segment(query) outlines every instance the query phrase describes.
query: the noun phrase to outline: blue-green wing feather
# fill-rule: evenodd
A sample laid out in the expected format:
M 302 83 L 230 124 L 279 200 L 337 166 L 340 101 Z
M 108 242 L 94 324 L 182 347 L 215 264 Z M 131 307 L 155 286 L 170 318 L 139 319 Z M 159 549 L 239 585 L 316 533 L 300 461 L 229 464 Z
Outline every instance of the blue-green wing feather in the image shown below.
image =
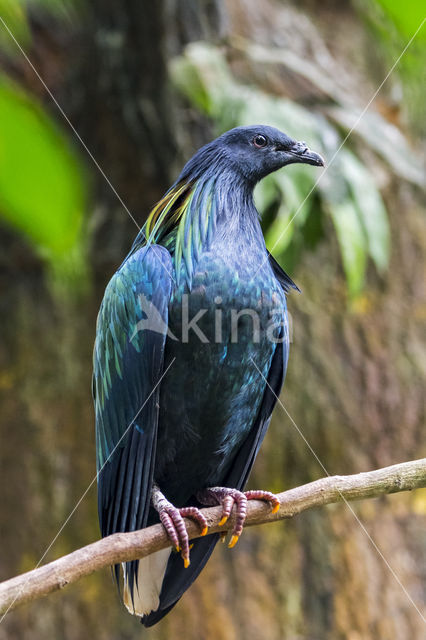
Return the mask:
M 167 250 L 157 245 L 137 249 L 124 262 L 108 284 L 98 317 L 94 357 L 93 389 L 95 402 L 98 481 L 98 507 L 101 530 L 103 537 L 118 531 L 135 530 L 146 525 L 149 509 L 157 436 L 159 385 L 164 363 L 164 351 L 168 321 L 168 307 L 172 284 L 172 262 Z M 147 313 L 147 309 L 154 309 L 155 315 Z

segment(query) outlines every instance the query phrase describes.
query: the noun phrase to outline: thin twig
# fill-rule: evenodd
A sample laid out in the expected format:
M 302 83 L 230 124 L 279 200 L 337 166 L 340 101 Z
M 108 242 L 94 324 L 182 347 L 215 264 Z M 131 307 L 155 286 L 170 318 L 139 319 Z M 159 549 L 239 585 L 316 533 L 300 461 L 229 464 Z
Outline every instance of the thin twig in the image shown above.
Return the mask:
M 0 613 L 10 610 L 22 604 L 44 596 L 98 570 L 111 565 L 144 557 L 163 548 L 171 546 L 162 525 L 154 525 L 145 529 L 128 533 L 118 533 L 88 545 L 39 568 L 15 577 L 0 584 Z M 347 476 L 335 476 L 324 478 L 278 494 L 281 506 L 277 514 L 272 514 L 269 504 L 259 501 L 249 501 L 245 526 L 268 523 L 294 516 L 308 509 L 345 500 L 355 500 L 376 497 L 382 495 L 426 487 L 426 458 L 399 464 L 368 472 Z M 232 515 L 224 526 L 220 527 L 221 507 L 214 507 L 202 510 L 209 526 L 209 533 L 223 532 L 232 529 L 234 522 Z M 191 539 L 200 536 L 199 527 L 192 521 L 186 520 L 188 532 Z

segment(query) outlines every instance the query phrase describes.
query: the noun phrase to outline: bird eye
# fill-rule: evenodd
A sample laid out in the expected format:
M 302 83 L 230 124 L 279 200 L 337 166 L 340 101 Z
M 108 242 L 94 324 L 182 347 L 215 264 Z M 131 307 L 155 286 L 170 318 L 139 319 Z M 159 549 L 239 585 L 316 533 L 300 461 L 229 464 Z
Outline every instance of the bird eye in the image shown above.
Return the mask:
M 260 134 L 259 134 L 254 137 L 253 142 L 254 145 L 259 148 L 262 148 L 266 146 L 268 142 L 266 137 Z

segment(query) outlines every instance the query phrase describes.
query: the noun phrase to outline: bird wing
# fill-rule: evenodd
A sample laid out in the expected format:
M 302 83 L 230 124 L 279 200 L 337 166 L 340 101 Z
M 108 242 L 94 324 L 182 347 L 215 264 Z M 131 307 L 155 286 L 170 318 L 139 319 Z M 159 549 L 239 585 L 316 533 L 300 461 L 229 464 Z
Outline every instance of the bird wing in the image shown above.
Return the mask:
M 223 485 L 243 490 L 258 452 L 270 423 L 271 415 L 282 387 L 287 366 L 289 345 L 288 340 L 288 331 L 281 327 L 281 341 L 277 341 L 276 347 L 268 374 L 267 381 L 261 405 L 253 427 L 237 454 L 230 471 L 224 480 Z M 215 546 L 219 539 L 219 534 L 211 534 L 205 537 L 194 540 L 191 552 L 191 565 L 186 569 L 182 570 L 182 560 L 178 554 L 172 554 L 169 559 L 160 595 L 160 604 L 157 610 L 142 618 L 142 623 L 147 627 L 154 625 L 168 613 L 198 576 L 204 567 L 213 551 Z M 284 309 L 285 320 L 287 321 L 286 313 Z
M 285 293 L 289 293 L 290 289 L 294 289 L 300 293 L 300 289 L 294 282 L 275 259 L 268 250 L 268 255 L 269 263 L 277 280 Z
M 156 447 L 160 381 L 164 366 L 164 353 L 168 324 L 168 307 L 172 286 L 172 262 L 167 250 L 157 244 L 136 249 L 124 262 L 108 284 L 98 317 L 94 356 L 93 392 L 95 405 L 98 482 L 98 507 L 101 530 L 103 537 L 115 532 L 136 530 L 145 526 L 148 516 Z

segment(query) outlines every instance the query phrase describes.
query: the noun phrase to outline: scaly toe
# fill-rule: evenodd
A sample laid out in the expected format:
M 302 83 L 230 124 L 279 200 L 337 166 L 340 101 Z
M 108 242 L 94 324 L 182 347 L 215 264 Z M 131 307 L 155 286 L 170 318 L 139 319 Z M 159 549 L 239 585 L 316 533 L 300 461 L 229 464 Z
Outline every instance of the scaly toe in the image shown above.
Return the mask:
M 184 567 L 189 566 L 189 540 L 185 524 L 182 516 L 180 510 L 171 505 L 166 507 L 159 513 L 161 522 L 165 528 L 169 538 L 176 551 L 181 553 L 181 555 L 184 561 Z
M 201 535 L 207 534 L 207 521 L 198 508 L 194 507 L 186 507 L 178 509 L 173 504 L 169 502 L 156 484 L 154 482 L 151 497 L 152 505 L 158 513 L 160 520 L 164 527 L 171 543 L 175 550 L 180 553 L 186 569 L 190 564 L 190 550 L 188 533 L 183 517 L 191 518 L 199 524 L 201 531 Z
M 268 491 L 260 490 L 252 490 L 245 492 L 245 494 L 248 500 L 253 500 L 253 499 L 265 501 L 271 505 L 272 509 L 272 514 L 277 513 L 280 508 L 280 503 L 276 495 Z
M 180 514 L 182 517 L 186 517 L 191 519 L 195 521 L 199 525 L 201 532 L 200 536 L 205 536 L 208 532 L 208 527 L 207 520 L 198 508 L 194 507 L 185 507 L 179 509 Z

